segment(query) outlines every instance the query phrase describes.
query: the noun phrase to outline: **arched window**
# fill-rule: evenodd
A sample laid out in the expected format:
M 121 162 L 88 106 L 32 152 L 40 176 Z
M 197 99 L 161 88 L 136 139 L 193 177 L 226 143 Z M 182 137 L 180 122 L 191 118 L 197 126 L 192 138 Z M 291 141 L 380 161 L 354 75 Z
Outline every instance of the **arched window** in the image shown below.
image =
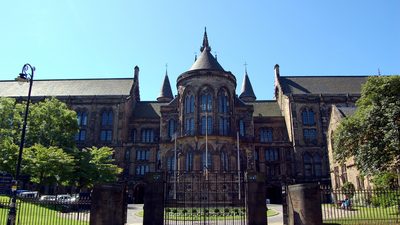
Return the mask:
M 230 124 L 229 104 L 229 99 L 227 91 L 225 89 L 221 89 L 218 93 L 218 121 L 219 135 L 225 135 L 225 136 L 229 134 Z
M 243 119 L 240 119 L 239 122 L 239 135 L 242 137 L 246 136 L 245 135 L 245 124 Z
M 223 113 L 225 114 L 229 112 L 229 101 L 227 92 L 225 90 L 221 90 L 218 94 L 218 111 L 219 113 Z
M 185 112 L 186 114 L 193 113 L 194 111 L 194 98 L 193 94 L 189 93 L 188 93 L 185 99 Z
M 211 170 L 212 164 L 212 158 L 210 152 L 208 151 L 207 155 L 204 149 L 204 151 L 202 155 L 202 165 L 203 171 L 206 167 L 209 169 L 207 170 Z M 207 156 L 207 161 L 206 159 L 206 154 Z M 207 166 L 206 165 L 206 160 L 207 162 Z
M 176 130 L 176 121 L 174 119 L 170 119 L 168 122 L 168 134 L 169 138 L 172 138 Z
M 303 156 L 304 173 L 304 176 L 307 177 L 311 177 L 312 175 L 312 157 L 309 153 L 305 153 Z
M 201 119 L 201 135 L 205 135 L 206 133 L 206 129 L 208 135 L 212 134 L 213 128 L 212 130 L 213 126 L 213 121 L 211 116 L 209 116 L 205 115 L 207 116 L 202 116 Z
M 272 142 L 273 138 L 273 132 L 272 128 L 261 128 L 260 131 L 260 142 Z
M 186 156 L 186 160 L 185 165 L 186 171 L 192 171 L 193 169 L 193 150 L 192 152 L 191 150 L 187 152 Z
M 82 111 L 78 111 L 77 114 L 77 120 L 79 128 L 78 132 L 75 136 L 75 140 L 78 142 L 84 141 L 86 140 L 86 136 L 87 120 L 88 115 L 87 112 Z
M 100 140 L 103 142 L 111 142 L 112 140 L 112 133 L 113 117 L 113 113 L 110 109 L 109 111 L 103 111 L 101 115 L 101 125 L 100 136 Z
M 229 165 L 228 156 L 226 152 L 227 151 L 222 150 L 224 151 L 221 151 L 221 157 L 220 155 L 221 163 L 221 170 L 224 171 L 228 171 L 229 169 Z
M 210 92 L 206 90 L 206 91 L 203 92 L 200 97 L 200 111 L 203 112 L 211 112 L 212 110 L 212 96 Z
M 186 95 L 184 104 L 185 108 L 185 112 L 184 125 L 185 135 L 194 135 L 194 95 L 190 92 Z
M 322 163 L 321 156 L 319 154 L 315 154 L 313 158 L 314 168 L 314 173 L 316 177 L 321 177 L 322 175 Z
M 175 158 L 173 154 L 171 157 L 170 155 L 167 159 L 167 170 L 170 171 L 174 171 L 175 169 Z
M 305 109 L 302 111 L 302 115 L 303 125 L 315 125 L 315 116 L 314 112 L 310 109 Z
M 111 111 L 103 111 L 102 114 L 102 118 L 101 122 L 102 121 L 101 125 L 104 126 L 111 126 L 113 123 L 113 112 Z

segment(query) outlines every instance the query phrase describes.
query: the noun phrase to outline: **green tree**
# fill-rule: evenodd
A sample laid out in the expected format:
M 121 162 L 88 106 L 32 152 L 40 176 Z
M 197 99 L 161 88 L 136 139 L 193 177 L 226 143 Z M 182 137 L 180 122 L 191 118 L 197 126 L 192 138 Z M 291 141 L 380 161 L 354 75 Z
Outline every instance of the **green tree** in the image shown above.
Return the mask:
M 75 173 L 78 179 L 77 182 L 79 188 L 86 187 L 90 188 L 99 183 L 104 183 L 115 182 L 122 171 L 123 170 L 114 164 L 114 160 L 112 157 L 113 153 L 113 149 L 109 147 L 104 147 L 98 148 L 94 146 L 90 148 L 85 148 L 81 151 L 77 153 L 77 170 Z
M 335 133 L 334 138 L 334 152 L 336 159 L 343 162 L 349 157 L 353 156 L 356 164 L 359 169 L 366 174 L 375 174 L 382 171 L 387 171 L 399 168 L 400 162 L 400 146 L 399 142 L 400 138 L 400 76 L 389 76 L 385 77 L 370 77 L 362 88 L 361 97 L 356 103 L 357 109 L 355 113 L 351 116 L 342 121 Z
M 75 111 L 68 109 L 66 104 L 54 98 L 50 98 L 32 105 L 29 113 L 27 138 L 26 141 L 26 146 L 32 146 L 36 144 L 40 144 L 47 147 L 56 146 L 61 148 L 68 152 L 71 152 L 75 145 L 74 138 L 78 130 L 78 126 Z
M 2 171 L 13 174 L 15 173 L 15 169 L 18 153 L 18 147 L 20 143 L 20 128 L 22 125 L 22 116 L 24 112 L 24 107 L 20 104 L 16 103 L 15 99 L 7 98 L 0 98 L 0 162 L 0 171 Z
M 73 170 L 75 165 L 74 158 L 70 155 L 64 152 L 61 148 L 57 147 L 46 147 L 40 144 L 36 144 L 33 146 L 25 149 L 23 157 L 24 163 L 22 168 L 26 173 L 30 175 L 31 181 L 41 185 L 58 183 L 56 184 L 67 184 L 72 175 Z

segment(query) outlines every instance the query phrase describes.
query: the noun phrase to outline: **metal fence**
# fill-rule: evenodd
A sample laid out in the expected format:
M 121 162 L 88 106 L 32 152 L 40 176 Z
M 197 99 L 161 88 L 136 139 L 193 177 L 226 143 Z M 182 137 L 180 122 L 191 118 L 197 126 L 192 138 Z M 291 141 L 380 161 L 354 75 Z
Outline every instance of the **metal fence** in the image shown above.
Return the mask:
M 358 225 L 375 224 L 400 224 L 400 192 L 398 189 L 394 190 L 334 190 L 327 188 L 321 188 L 322 210 L 323 220 L 324 224 L 354 224 Z
M 89 199 L 81 199 L 74 201 L 69 201 L 41 200 L 38 198 L 19 198 L 17 201 L 17 208 L 16 225 L 88 225 L 90 217 L 90 207 L 91 203 Z M 0 224 L 6 224 L 8 216 L 10 201 L 11 203 L 11 198 L 7 196 L 0 196 Z
M 183 171 L 176 174 L 172 173 L 167 175 L 165 187 L 165 201 L 164 224 L 246 224 L 246 200 L 245 191 L 246 185 L 245 178 L 243 173 L 233 172 L 216 173 L 212 172 L 206 174 L 202 171 L 183 172 Z

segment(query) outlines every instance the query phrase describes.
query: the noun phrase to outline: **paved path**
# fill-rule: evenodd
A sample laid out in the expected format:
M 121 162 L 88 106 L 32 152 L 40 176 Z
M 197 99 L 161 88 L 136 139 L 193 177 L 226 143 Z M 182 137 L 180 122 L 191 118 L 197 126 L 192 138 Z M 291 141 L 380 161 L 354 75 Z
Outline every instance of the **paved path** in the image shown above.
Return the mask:
M 143 223 L 143 218 L 141 217 L 136 216 L 136 213 L 139 211 L 143 210 L 143 204 L 128 204 L 127 217 L 127 225 L 142 225 Z
M 127 225 L 142 225 L 143 223 L 143 218 L 135 215 L 137 212 L 143 210 L 143 204 L 130 204 L 128 205 L 127 218 Z M 279 214 L 268 218 L 268 225 L 281 225 L 283 224 L 282 209 L 282 205 L 270 204 L 267 207 L 275 210 L 279 212 Z

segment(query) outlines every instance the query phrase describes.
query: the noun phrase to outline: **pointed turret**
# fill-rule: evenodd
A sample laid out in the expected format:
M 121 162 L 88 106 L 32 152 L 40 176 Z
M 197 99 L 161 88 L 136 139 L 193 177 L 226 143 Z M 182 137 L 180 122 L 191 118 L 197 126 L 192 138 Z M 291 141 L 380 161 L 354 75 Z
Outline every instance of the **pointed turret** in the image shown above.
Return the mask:
M 245 70 L 245 74 L 244 79 L 242 84 L 242 88 L 241 93 L 239 97 L 242 100 L 246 102 L 256 101 L 256 97 L 255 95 L 250 81 L 247 72 L 247 67 Z
M 172 90 L 171 87 L 170 82 L 168 76 L 167 69 L 166 72 L 164 80 L 162 85 L 160 94 L 158 98 L 157 97 L 157 101 L 162 102 L 168 102 L 172 100 L 173 98 Z
M 201 48 L 200 49 L 201 53 L 200 53 L 199 57 L 197 57 L 195 62 L 189 70 L 198 70 L 203 69 L 212 70 L 225 71 L 222 67 L 214 57 L 211 53 L 211 48 L 209 44 L 207 33 L 206 29 L 205 28 L 203 39 L 203 43 Z

